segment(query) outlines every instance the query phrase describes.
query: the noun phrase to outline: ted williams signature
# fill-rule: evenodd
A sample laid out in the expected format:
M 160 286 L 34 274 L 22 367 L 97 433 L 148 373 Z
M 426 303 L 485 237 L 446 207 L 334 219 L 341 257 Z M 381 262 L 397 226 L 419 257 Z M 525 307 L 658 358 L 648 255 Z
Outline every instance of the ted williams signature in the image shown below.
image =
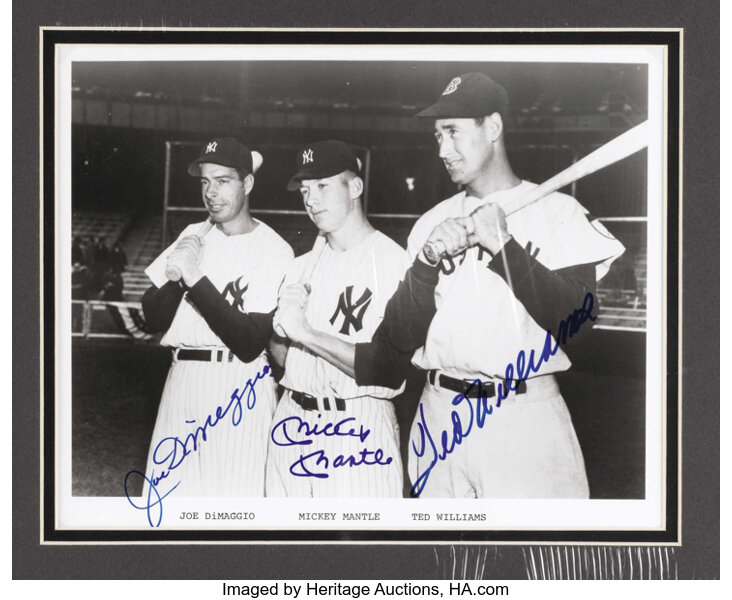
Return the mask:
M 456 409 L 451 412 L 451 426 L 439 432 L 436 437 L 428 428 L 422 403 L 419 406 L 417 416 L 417 436 L 412 441 L 412 449 L 416 456 L 420 458 L 430 455 L 430 462 L 413 483 L 410 493 L 411 497 L 419 497 L 423 490 L 435 465 L 440 461 L 444 461 L 464 439 L 468 437 L 475 427 L 481 430 L 487 417 L 492 414 L 494 406 L 489 404 L 488 395 L 483 389 L 483 382 L 479 379 L 475 379 L 463 394 L 455 395 L 451 404 L 456 407 L 465 406 L 469 413 L 461 418 Z M 547 330 L 543 346 L 538 355 L 533 348 L 527 356 L 523 349 L 519 351 L 515 363 L 509 363 L 505 369 L 505 388 L 503 383 L 498 383 L 497 388 L 495 408 L 500 408 L 502 401 L 507 398 L 510 391 L 515 391 L 518 384 L 539 371 L 540 367 L 556 354 L 561 344 L 566 344 L 567 340 L 578 332 L 586 321 L 595 321 L 597 317 L 592 315 L 594 304 L 594 295 L 589 291 L 585 297 L 581 308 L 577 309 L 558 325 L 556 337 Z M 466 395 L 476 396 L 474 405 Z

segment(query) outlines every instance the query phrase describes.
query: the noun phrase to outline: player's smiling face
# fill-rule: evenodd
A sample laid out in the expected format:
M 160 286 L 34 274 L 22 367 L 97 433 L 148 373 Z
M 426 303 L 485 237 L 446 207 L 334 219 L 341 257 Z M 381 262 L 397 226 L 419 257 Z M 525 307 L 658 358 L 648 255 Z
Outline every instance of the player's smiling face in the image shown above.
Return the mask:
M 322 233 L 332 233 L 341 229 L 353 213 L 355 202 L 352 195 L 346 172 L 328 178 L 308 180 L 303 180 L 300 185 L 300 190 L 305 208 L 309 216 Z
M 439 147 L 439 155 L 446 167 L 453 182 L 463 185 L 469 185 L 487 172 L 493 156 L 493 147 L 485 125 L 478 124 L 474 118 L 451 118 L 435 120 L 435 137 Z
M 248 209 L 247 196 L 253 184 L 253 177 L 249 175 L 242 179 L 236 169 L 211 163 L 201 163 L 200 168 L 200 177 L 202 197 L 211 219 L 216 224 L 231 223 L 248 216 Z

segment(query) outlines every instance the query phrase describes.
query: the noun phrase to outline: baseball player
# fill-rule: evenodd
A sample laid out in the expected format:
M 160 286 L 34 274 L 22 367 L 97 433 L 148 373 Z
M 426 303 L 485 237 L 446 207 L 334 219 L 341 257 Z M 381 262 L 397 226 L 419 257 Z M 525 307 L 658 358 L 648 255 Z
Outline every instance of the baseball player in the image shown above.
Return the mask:
M 204 146 L 199 157 L 188 166 L 188 174 L 200 178 L 202 198 L 214 226 L 201 236 L 202 224 L 189 225 L 172 246 L 162 253 L 145 271 L 153 283 L 141 300 L 147 324 L 165 333 L 160 343 L 173 349 L 173 360 L 162 396 L 147 463 L 145 495 L 150 491 L 146 483 L 155 485 L 160 498 L 173 489 L 176 496 L 263 496 L 265 456 L 271 419 L 276 403 L 275 386 L 264 350 L 272 333 L 271 314 L 276 305 L 278 287 L 294 257 L 291 247 L 272 229 L 249 214 L 249 196 L 261 157 L 233 138 L 215 138 Z
M 297 155 L 297 170 L 287 189 L 300 190 L 306 210 L 326 242 L 322 247 L 296 259 L 286 276 L 274 320 L 290 340 L 284 361 L 283 393 L 274 416 L 267 457 L 266 496 L 369 497 L 401 497 L 403 480 L 399 444 L 399 431 L 391 398 L 401 392 L 400 386 L 358 386 L 347 367 L 332 364 L 319 355 L 319 340 L 325 338 L 352 348 L 355 342 L 368 341 L 381 321 L 386 303 L 396 289 L 408 265 L 407 253 L 401 247 L 371 226 L 364 213 L 361 200 L 363 185 L 359 163 L 352 149 L 341 141 L 327 140 L 306 145 Z
M 506 90 L 484 74 L 470 73 L 452 79 L 437 102 L 417 116 L 434 118 L 439 153 L 453 182 L 465 187 L 461 192 L 435 206 L 418 220 L 409 236 L 408 249 L 412 258 L 422 253 L 426 243 L 446 239 L 447 255 L 436 264 L 439 274 L 434 297 L 436 308 L 424 346 L 416 351 L 412 362 L 429 372 L 412 429 L 409 471 L 414 493 L 424 497 L 586 498 L 589 493 L 583 458 L 568 411 L 553 374 L 568 369 L 571 363 L 560 344 L 552 356 L 544 353 L 548 330 L 556 334 L 576 310 L 592 311 L 596 282 L 625 249 L 574 198 L 557 192 L 507 217 L 501 207 L 535 185 L 519 179 L 511 169 L 505 149 L 504 118 L 509 108 Z M 475 410 L 474 428 L 454 445 L 444 444 L 450 454 L 435 456 L 428 445 L 446 430 L 448 440 L 462 436 L 453 425 L 457 417 L 464 427 L 470 422 Z M 478 394 L 488 398 L 494 408 L 480 426 Z M 534 367 L 525 370 L 521 356 Z

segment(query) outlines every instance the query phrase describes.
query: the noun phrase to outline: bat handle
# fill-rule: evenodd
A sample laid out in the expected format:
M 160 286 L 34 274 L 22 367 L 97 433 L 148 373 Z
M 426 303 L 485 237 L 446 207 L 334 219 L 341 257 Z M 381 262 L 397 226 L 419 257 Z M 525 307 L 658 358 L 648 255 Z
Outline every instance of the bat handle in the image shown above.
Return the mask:
M 442 257 L 446 250 L 445 246 L 440 240 L 432 242 L 433 241 L 428 241 L 423 248 L 423 252 L 425 257 L 430 264 L 436 265 Z
M 434 241 L 428 241 L 423 248 L 423 254 L 430 264 L 436 265 L 443 257 L 447 255 L 447 249 L 444 243 L 440 240 L 436 240 Z M 467 234 L 472 236 L 475 232 L 475 225 L 473 220 L 467 223 L 471 225 Z M 479 209 L 475 209 L 468 217 L 472 217 L 474 212 L 475 212 Z
M 276 313 L 273 319 L 273 329 L 276 334 L 280 337 L 284 338 L 288 337 L 285 331 L 281 326 L 278 321 Z M 309 282 L 305 282 L 303 285 L 308 293 L 309 295 L 312 290 L 311 286 Z
M 182 276 L 182 272 L 178 267 L 171 265 L 166 268 L 165 275 L 170 281 L 177 282 L 181 280 Z M 213 223 L 209 217 L 201 226 L 196 235 L 202 240 L 213 227 Z
M 171 281 L 176 282 L 180 281 L 182 277 L 182 272 L 178 267 L 172 266 L 167 266 L 165 273 L 166 277 Z

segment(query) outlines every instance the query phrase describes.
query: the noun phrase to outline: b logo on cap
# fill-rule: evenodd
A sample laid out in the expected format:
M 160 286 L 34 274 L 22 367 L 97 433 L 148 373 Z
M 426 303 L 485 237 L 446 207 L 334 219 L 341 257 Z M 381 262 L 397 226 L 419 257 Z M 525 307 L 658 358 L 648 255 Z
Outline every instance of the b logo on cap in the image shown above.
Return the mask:
M 302 156 L 303 164 L 303 165 L 314 162 L 313 161 L 313 151 L 312 149 L 308 149 L 304 151 L 303 152 Z
M 214 152 L 216 151 L 217 143 L 218 142 L 214 141 L 210 143 L 208 143 L 206 149 L 206 153 Z
M 444 91 L 442 95 L 448 95 L 456 91 L 459 85 L 462 81 L 460 77 L 456 77 L 450 82 Z

